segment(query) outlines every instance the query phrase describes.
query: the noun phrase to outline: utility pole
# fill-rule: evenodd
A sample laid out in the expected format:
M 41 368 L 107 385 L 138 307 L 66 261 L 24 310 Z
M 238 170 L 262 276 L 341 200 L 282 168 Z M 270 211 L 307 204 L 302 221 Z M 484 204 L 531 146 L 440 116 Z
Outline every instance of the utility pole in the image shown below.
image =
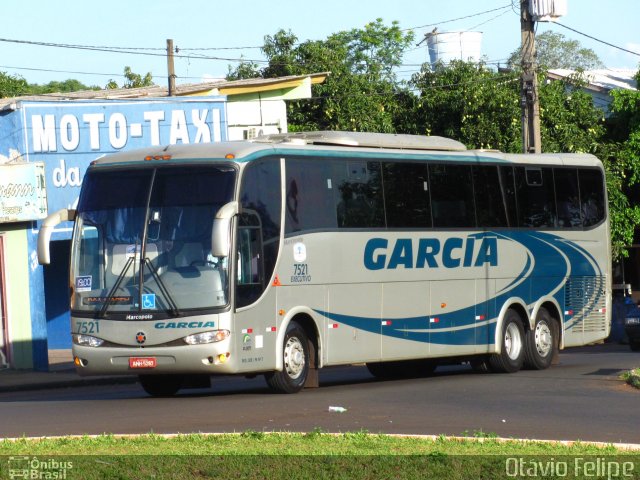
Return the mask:
M 173 96 L 175 93 L 175 80 L 176 76 L 175 73 L 174 60 L 174 56 L 173 39 L 167 39 L 167 56 L 168 78 L 168 96 Z
M 528 7 L 530 0 L 520 0 L 521 6 L 521 34 L 522 66 L 521 89 L 522 127 L 523 153 L 541 153 L 540 119 L 539 112 L 539 102 L 535 58 L 535 34 L 534 29 L 535 23 L 530 14 Z

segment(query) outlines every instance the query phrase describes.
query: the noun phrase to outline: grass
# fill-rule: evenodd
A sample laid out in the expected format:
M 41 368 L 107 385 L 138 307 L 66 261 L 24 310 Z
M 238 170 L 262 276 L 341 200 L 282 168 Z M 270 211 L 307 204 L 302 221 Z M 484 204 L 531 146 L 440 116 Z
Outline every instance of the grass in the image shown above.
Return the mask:
M 316 429 L 307 433 L 272 433 L 249 430 L 238 434 L 190 434 L 170 436 L 151 434 L 136 436 L 109 435 L 31 439 L 0 440 L 0 455 L 227 455 L 425 455 L 442 452 L 448 455 L 545 455 L 549 454 L 564 455 L 616 455 L 623 452 L 611 445 L 601 446 L 579 442 L 569 444 L 514 440 L 506 441 L 497 438 L 495 434 L 483 432 L 463 432 L 468 438 L 454 438 L 442 436 L 430 438 L 400 437 L 369 433 L 365 431 L 330 434 Z
M 626 383 L 636 388 L 640 389 L 640 368 L 636 368 L 623 373 L 621 377 Z
M 69 461 L 72 465 L 66 478 L 106 479 L 145 478 L 307 478 L 315 480 L 326 478 L 511 478 L 505 471 L 507 459 L 522 458 L 527 462 L 567 460 L 572 465 L 575 458 L 606 458 L 616 462 L 634 462 L 634 472 L 640 472 L 640 457 L 610 446 L 599 446 L 578 442 L 568 445 L 530 441 L 504 441 L 487 432 L 464 432 L 474 438 L 452 438 L 443 436 L 430 438 L 397 437 L 373 434 L 364 431 L 330 434 L 317 429 L 307 433 L 268 433 L 250 430 L 239 434 L 196 434 L 169 436 L 160 435 L 75 437 L 5 440 L 0 441 L 0 462 L 0 478 L 6 478 L 10 458 L 15 462 L 28 462 L 34 458 L 51 465 L 50 456 L 54 456 L 54 466 Z

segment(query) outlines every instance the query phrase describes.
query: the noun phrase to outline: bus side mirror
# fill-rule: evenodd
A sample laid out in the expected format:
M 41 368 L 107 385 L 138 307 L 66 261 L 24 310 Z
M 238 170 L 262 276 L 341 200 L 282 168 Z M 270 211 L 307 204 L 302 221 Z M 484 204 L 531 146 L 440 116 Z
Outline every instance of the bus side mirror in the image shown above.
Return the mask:
M 60 223 L 67 221 L 74 221 L 76 217 L 76 210 L 70 209 L 61 209 L 47 216 L 41 225 L 38 237 L 38 248 L 37 246 L 38 260 L 39 264 L 44 265 L 48 265 L 50 262 L 50 239 L 54 229 Z
M 212 229 L 212 255 L 215 257 L 225 257 L 229 256 L 231 244 L 231 219 L 240 212 L 240 207 L 238 201 L 234 201 L 226 204 L 219 209 L 214 218 Z

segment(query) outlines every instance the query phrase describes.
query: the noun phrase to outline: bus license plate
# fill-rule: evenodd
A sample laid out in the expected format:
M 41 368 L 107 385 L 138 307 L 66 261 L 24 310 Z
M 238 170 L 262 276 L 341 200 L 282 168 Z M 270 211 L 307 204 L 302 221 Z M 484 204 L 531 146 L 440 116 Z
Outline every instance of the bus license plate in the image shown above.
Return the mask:
M 155 368 L 157 365 L 157 359 L 153 357 L 129 357 L 129 367 L 133 369 L 146 368 Z

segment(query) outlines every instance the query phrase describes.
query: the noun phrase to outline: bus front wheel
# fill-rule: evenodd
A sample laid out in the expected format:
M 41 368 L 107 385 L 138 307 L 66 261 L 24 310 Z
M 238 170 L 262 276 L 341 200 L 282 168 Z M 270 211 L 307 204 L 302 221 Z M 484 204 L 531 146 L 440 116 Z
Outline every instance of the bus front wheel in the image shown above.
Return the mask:
M 154 397 L 164 397 L 173 395 L 182 387 L 184 379 L 181 375 L 140 375 L 139 378 L 140 383 L 145 392 Z
M 302 327 L 297 322 L 291 322 L 288 327 L 285 335 L 283 349 L 282 353 L 283 357 L 283 367 L 282 371 L 278 371 L 266 373 L 265 376 L 267 383 L 272 390 L 279 393 L 298 393 L 304 386 L 309 370 L 309 353 L 308 338 Z
M 492 371 L 498 372 L 511 373 L 518 371 L 522 367 L 524 359 L 524 345 L 525 341 L 524 332 L 522 321 L 518 313 L 514 309 L 509 309 L 506 313 L 503 324 L 501 339 L 501 353 L 497 353 L 490 356 L 489 361 Z
M 548 368 L 551 365 L 553 357 L 557 354 L 559 340 L 557 324 L 546 309 L 542 307 L 537 314 L 535 324 L 533 329 L 527 332 L 525 343 L 525 353 L 524 364 L 527 368 L 540 370 Z

